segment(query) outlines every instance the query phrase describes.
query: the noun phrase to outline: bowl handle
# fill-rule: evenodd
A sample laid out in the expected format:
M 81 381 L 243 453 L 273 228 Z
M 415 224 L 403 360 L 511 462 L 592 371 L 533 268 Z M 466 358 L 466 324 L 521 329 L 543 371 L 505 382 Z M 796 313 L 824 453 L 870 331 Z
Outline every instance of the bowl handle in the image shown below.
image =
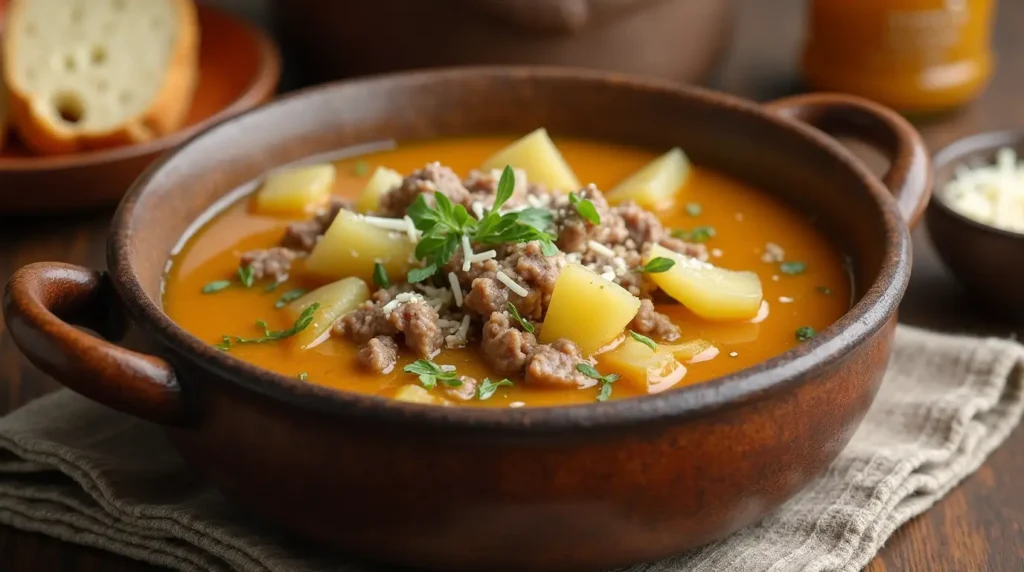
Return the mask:
M 928 151 L 919 133 L 908 121 L 894 111 L 864 98 L 839 93 L 810 93 L 780 99 L 764 104 L 767 109 L 785 117 L 799 120 L 834 136 L 845 136 L 858 139 L 879 149 L 890 161 L 890 168 L 881 179 L 897 199 L 898 207 L 909 227 L 915 226 L 927 206 L 931 191 L 931 169 Z
M 32 363 L 65 386 L 99 403 L 146 420 L 173 425 L 183 424 L 186 418 L 184 402 L 173 367 L 161 358 L 132 351 L 91 335 L 74 326 L 86 327 L 108 338 L 120 339 L 126 331 L 126 323 L 117 310 L 120 303 L 106 273 L 69 264 L 45 262 L 28 265 L 16 271 L 7 285 L 3 302 L 4 317 L 14 342 Z

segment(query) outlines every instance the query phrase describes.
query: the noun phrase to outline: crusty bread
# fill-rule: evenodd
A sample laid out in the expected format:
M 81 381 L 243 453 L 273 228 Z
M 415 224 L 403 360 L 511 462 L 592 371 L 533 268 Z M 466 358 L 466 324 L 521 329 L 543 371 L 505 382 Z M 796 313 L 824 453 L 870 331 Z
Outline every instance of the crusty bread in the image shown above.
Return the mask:
M 40 154 L 60 154 L 145 141 L 173 131 L 182 125 L 190 106 L 198 74 L 198 24 L 193 0 L 13 0 L 9 7 L 2 45 L 4 80 L 8 88 L 11 121 L 24 143 Z

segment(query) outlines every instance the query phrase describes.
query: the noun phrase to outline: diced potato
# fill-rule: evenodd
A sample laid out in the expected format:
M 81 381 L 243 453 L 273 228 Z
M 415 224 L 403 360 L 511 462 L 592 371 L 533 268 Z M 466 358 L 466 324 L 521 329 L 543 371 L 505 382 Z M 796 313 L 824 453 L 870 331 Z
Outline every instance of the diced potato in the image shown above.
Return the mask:
M 381 196 L 386 192 L 395 187 L 401 185 L 403 178 L 398 172 L 384 167 L 377 167 L 359 197 L 355 205 L 355 209 L 359 212 L 364 213 L 369 213 L 378 210 Z
M 676 359 L 683 363 L 697 363 L 712 359 L 718 355 L 719 351 L 717 347 L 709 341 L 701 339 L 696 339 L 678 344 L 666 345 L 659 345 L 659 350 L 663 348 L 667 351 L 672 353 Z
M 668 271 L 648 275 L 668 295 L 684 305 L 697 315 L 708 320 L 748 320 L 757 315 L 763 297 L 761 284 L 757 275 L 752 272 L 727 270 L 675 252 L 656 244 L 648 252 L 645 262 L 657 257 L 671 258 L 676 262 Z
M 641 391 L 652 394 L 662 391 L 679 383 L 686 374 L 686 368 L 674 355 L 669 347 L 660 345 L 654 350 L 628 336 L 623 343 L 611 351 L 602 354 L 600 358 L 602 369 L 619 374 L 622 378 L 616 383 L 624 383 L 635 387 Z
M 639 299 L 620 286 L 577 264 L 568 264 L 557 278 L 540 334 L 540 342 L 549 343 L 561 338 L 568 338 L 579 345 L 584 355 L 590 355 L 618 337 L 636 314 L 641 304 Z
M 343 316 L 355 309 L 369 298 L 369 289 L 366 283 L 358 278 L 346 278 L 323 286 L 306 294 L 290 303 L 286 308 L 293 320 L 297 319 L 305 309 L 314 303 L 320 303 L 311 324 L 292 338 L 298 347 L 304 350 L 314 347 L 328 337 L 330 328 Z
M 401 387 L 397 390 L 394 399 L 398 401 L 413 403 L 432 405 L 440 405 L 444 406 L 449 405 L 448 401 L 431 393 L 422 386 L 409 384 Z
M 379 261 L 384 267 L 390 279 L 394 281 L 401 281 L 405 278 L 415 246 L 406 233 L 377 227 L 353 212 L 342 210 L 306 259 L 305 269 L 314 274 L 333 279 L 352 276 L 371 282 L 375 262 Z
M 335 181 L 335 167 L 330 164 L 318 164 L 283 169 L 269 173 L 256 196 L 256 211 L 262 214 L 271 215 L 302 216 L 309 214 L 327 202 Z
M 494 169 L 501 170 L 507 165 L 525 170 L 529 181 L 543 184 L 550 190 L 573 191 L 579 190 L 581 186 L 578 179 L 549 136 L 545 128 L 538 128 L 496 153 L 481 165 L 481 169 L 488 170 Z
M 671 200 L 685 183 L 690 173 L 690 162 L 681 149 L 674 148 L 657 158 L 623 181 L 605 195 L 609 203 L 616 204 L 631 200 L 642 206 L 649 208 L 658 208 Z

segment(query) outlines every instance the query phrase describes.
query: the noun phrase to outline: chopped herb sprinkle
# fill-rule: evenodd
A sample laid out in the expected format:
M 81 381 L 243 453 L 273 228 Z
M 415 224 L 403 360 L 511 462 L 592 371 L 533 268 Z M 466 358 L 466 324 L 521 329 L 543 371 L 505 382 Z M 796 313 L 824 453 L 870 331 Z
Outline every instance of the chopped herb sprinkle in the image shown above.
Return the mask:
M 242 284 L 247 288 L 252 287 L 254 283 L 255 279 L 254 271 L 252 266 L 244 266 L 237 269 L 238 276 Z
M 477 390 L 477 396 L 479 400 L 486 400 L 493 396 L 499 387 L 508 386 L 512 386 L 513 382 L 508 379 L 503 379 L 496 382 L 492 381 L 488 378 L 484 378 Z
M 714 227 L 708 226 L 698 226 L 689 231 L 682 229 L 676 229 L 671 232 L 671 236 L 688 242 L 699 243 L 703 243 L 716 236 L 716 231 Z
M 354 165 L 353 170 L 353 174 L 358 177 L 364 176 L 368 173 L 369 169 L 368 164 L 364 161 L 357 161 Z
M 210 294 L 218 292 L 227 288 L 231 286 L 232 282 L 229 280 L 218 280 L 207 283 L 202 289 L 202 294 Z
M 382 263 L 375 261 L 373 271 L 373 282 L 380 288 L 385 289 L 390 287 L 390 281 L 386 271 Z
M 703 211 L 701 203 L 691 202 L 685 205 L 685 211 L 689 216 L 694 217 L 701 215 Z
M 780 263 L 779 268 L 782 273 L 788 275 L 798 275 L 802 274 L 806 271 L 807 265 L 805 262 L 799 261 L 788 261 Z
M 425 359 L 419 359 L 402 368 L 405 372 L 417 375 L 423 387 L 429 390 L 434 388 L 440 382 L 451 387 L 460 387 L 463 383 L 454 369 L 446 370 L 429 360 Z
M 305 294 L 306 290 L 299 288 L 290 290 L 281 295 L 275 303 L 275 308 L 280 309 L 289 303 L 299 298 Z
M 639 272 L 648 273 L 661 273 L 669 270 L 676 264 L 674 259 L 663 257 L 657 257 L 650 260 L 645 264 L 637 269 Z
M 597 399 L 600 402 L 606 401 L 612 394 L 612 384 L 620 377 L 616 374 L 601 375 L 590 363 L 584 362 L 579 362 L 576 368 L 579 372 L 591 378 L 598 380 L 601 384 Z
M 527 320 L 521 317 L 515 305 L 510 300 L 507 305 L 510 316 L 520 324 L 525 332 L 533 334 L 535 331 L 535 327 Z
M 818 286 L 817 285 L 816 290 L 820 293 L 827 296 L 832 294 L 832 289 L 826 286 Z
M 653 351 L 657 351 L 657 344 L 650 338 L 643 335 L 637 333 L 632 330 L 628 330 L 629 335 L 635 340 L 647 346 Z
M 817 332 L 813 327 L 809 326 L 803 326 L 796 329 L 795 335 L 796 339 L 801 342 L 807 341 L 816 336 Z
M 245 338 L 237 336 L 227 335 L 222 336 L 222 341 L 215 347 L 228 352 L 233 345 L 250 344 L 258 344 L 276 341 L 293 336 L 306 329 L 313 321 L 315 311 L 320 308 L 320 303 L 314 303 L 304 309 L 291 327 L 284 330 L 271 331 L 265 321 L 259 319 L 256 323 L 257 327 L 263 328 L 264 336 L 253 338 Z

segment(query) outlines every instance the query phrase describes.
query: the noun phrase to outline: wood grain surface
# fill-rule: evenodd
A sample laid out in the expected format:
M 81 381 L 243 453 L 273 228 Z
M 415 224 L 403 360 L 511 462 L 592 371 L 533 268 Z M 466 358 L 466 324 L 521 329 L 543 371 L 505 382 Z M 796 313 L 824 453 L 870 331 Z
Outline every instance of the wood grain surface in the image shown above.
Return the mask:
M 1024 473 L 1024 430 L 1020 429 L 976 472 L 931 509 L 899 530 L 868 568 L 870 572 L 1024 571 L 1024 495 L 1020 494 L 1020 475 Z M 800 90 L 797 61 L 803 34 L 803 0 L 742 0 L 732 50 L 714 82 L 715 87 L 764 101 Z M 999 56 L 997 76 L 984 96 L 963 110 L 918 124 L 932 151 L 958 137 L 988 129 L 1024 126 L 1024 14 L 1024 1 L 1006 0 L 1000 3 L 995 36 Z M 71 217 L 40 219 L 0 219 L 0 280 L 6 281 L 16 268 L 33 261 L 56 260 L 103 267 L 109 212 L 94 212 Z M 1006 337 L 1024 337 L 1024 326 L 1004 323 L 974 305 L 939 262 L 922 228 L 915 231 L 914 275 L 901 314 L 901 322 L 948 331 L 963 331 Z M 0 570 L 99 572 L 151 571 L 156 569 L 136 562 L 0 526 Z M 0 322 L 0 411 L 10 410 L 59 387 L 20 356 Z M 286 78 L 300 67 L 286 58 Z M 286 87 L 302 83 L 286 79 Z M 868 154 L 869 163 L 879 164 Z

